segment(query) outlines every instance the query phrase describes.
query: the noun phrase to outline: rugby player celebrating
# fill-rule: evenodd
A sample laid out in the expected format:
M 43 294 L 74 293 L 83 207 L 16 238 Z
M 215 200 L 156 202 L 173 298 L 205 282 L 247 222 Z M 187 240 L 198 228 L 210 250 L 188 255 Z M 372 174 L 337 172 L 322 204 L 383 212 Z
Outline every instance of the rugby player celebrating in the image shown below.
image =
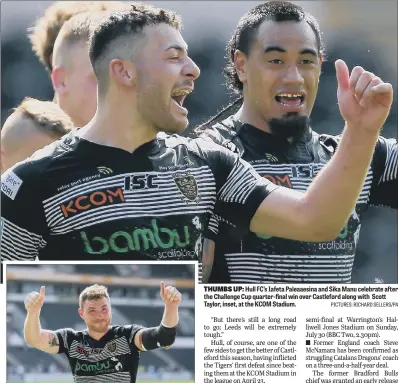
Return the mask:
M 3 259 L 79 260 L 86 259 L 151 259 L 198 260 L 202 255 L 204 231 L 212 213 L 234 227 L 235 233 L 244 234 L 250 229 L 253 233 L 310 241 L 327 241 L 336 237 L 352 212 L 364 181 L 380 131 L 389 113 L 392 101 L 392 86 L 371 74 L 355 71 L 350 76 L 346 64 L 340 60 L 336 62 L 340 111 L 347 123 L 336 153 L 305 193 L 277 186 L 259 176 L 249 164 L 230 151 L 204 139 L 192 140 L 175 135 L 157 134 L 161 131 L 181 133 L 188 124 L 187 111 L 182 105 L 200 74 L 199 69 L 188 55 L 186 43 L 180 34 L 181 20 L 174 12 L 148 6 L 145 11 L 127 11 L 110 13 L 97 25 L 90 38 L 90 59 L 98 81 L 98 101 L 96 114 L 89 124 L 40 151 L 28 160 L 15 166 L 2 176 L 2 200 L 3 232 L 0 249 Z M 361 89 L 359 100 L 354 94 L 354 89 Z
M 259 5 L 248 11 L 241 19 L 227 47 L 228 59 L 225 71 L 230 87 L 241 96 L 238 100 L 195 131 L 237 153 L 254 167 L 259 175 L 277 184 L 305 192 L 318 173 L 335 154 L 341 138 L 314 133 L 309 124 L 309 116 L 315 102 L 324 54 L 322 36 L 317 20 L 299 6 L 289 2 L 271 1 Z M 363 214 L 370 205 L 398 208 L 398 149 L 396 140 L 380 137 L 362 189 L 356 205 L 346 224 L 332 241 L 318 243 L 287 240 L 270 232 L 262 236 L 250 231 L 242 238 L 232 235 L 229 225 L 213 217 L 209 226 L 202 269 L 202 281 L 213 283 L 270 283 L 274 282 L 339 283 L 350 282 Z M 379 78 L 360 67 L 354 67 L 348 84 L 352 93 L 343 97 L 340 77 L 338 96 L 340 111 L 348 125 L 361 119 L 370 127 L 361 113 L 372 114 L 388 105 L 392 92 L 382 85 Z
M 40 293 L 32 292 L 25 298 L 25 305 L 27 312 L 24 329 L 24 336 L 27 343 L 37 349 L 51 354 L 62 353 L 68 357 L 74 380 L 81 382 L 85 381 L 95 383 L 135 383 L 137 374 L 140 352 L 153 350 L 162 347 L 169 348 L 175 341 L 179 319 L 178 312 L 178 307 L 181 302 L 181 294 L 175 287 L 167 286 L 161 281 L 160 288 L 160 295 L 165 305 L 164 313 L 161 323 L 158 327 L 146 328 L 136 324 L 121 326 L 111 325 L 112 315 L 110 298 L 105 286 L 93 285 L 83 290 L 79 298 L 79 306 L 78 313 L 87 326 L 87 330 L 77 331 L 69 328 L 61 329 L 55 331 L 42 329 L 40 323 L 40 314 L 45 298 L 45 286 L 41 287 Z

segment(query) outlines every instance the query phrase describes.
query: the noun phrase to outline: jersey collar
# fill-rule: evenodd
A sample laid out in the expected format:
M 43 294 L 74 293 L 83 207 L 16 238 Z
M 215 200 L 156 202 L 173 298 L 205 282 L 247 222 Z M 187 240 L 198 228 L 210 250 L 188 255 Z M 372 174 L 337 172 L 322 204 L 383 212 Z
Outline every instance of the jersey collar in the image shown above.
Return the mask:
M 96 342 L 105 342 L 109 340 L 113 339 L 114 334 L 114 330 L 113 326 L 111 326 L 108 331 L 108 332 L 104 334 L 101 338 L 97 340 L 93 338 L 89 335 L 89 333 L 88 329 L 85 329 L 83 332 L 85 336 L 89 338 L 91 342 L 95 343 Z
M 158 153 L 164 145 L 164 141 L 157 137 L 154 139 L 143 144 L 131 153 L 121 148 L 104 145 L 89 141 L 85 139 L 75 135 L 76 130 L 67 135 L 62 139 L 62 143 L 72 149 L 83 148 L 82 152 L 86 155 L 91 155 L 99 157 L 113 157 L 118 155 L 131 156 L 141 156 L 146 157 L 154 155 Z
M 293 145 L 287 140 L 285 139 L 265 131 L 259 129 L 249 124 L 245 123 L 242 124 L 240 121 L 234 120 L 236 135 L 240 137 L 243 141 L 247 141 L 254 146 L 263 148 L 288 147 Z M 305 133 L 293 144 L 294 146 L 300 143 L 306 143 L 312 139 L 312 130 L 309 126 Z

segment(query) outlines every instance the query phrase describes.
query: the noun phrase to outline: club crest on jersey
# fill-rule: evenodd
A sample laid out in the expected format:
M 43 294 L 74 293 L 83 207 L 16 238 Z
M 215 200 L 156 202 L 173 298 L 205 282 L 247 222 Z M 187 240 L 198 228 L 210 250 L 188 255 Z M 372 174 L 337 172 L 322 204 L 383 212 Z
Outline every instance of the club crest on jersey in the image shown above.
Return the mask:
M 183 200 L 199 203 L 200 199 L 198 196 L 198 186 L 195 177 L 189 173 L 183 174 L 176 174 L 172 177 L 177 186 L 179 190 L 185 198 L 182 198 Z
M 109 352 L 110 351 L 112 353 L 116 351 L 116 342 L 110 342 L 112 343 L 108 344 L 107 348 Z

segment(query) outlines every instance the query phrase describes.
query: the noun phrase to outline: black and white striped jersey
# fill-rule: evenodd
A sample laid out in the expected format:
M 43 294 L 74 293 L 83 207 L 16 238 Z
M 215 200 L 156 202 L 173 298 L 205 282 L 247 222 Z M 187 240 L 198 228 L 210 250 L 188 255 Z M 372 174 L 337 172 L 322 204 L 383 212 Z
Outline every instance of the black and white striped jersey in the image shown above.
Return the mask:
M 233 228 L 221 222 L 216 215 L 211 218 L 206 236 L 216 241 L 216 253 L 210 282 L 217 283 L 272 283 L 283 282 L 298 283 L 302 282 L 313 283 L 331 282 L 340 283 L 350 282 L 354 258 L 358 242 L 362 215 L 369 205 L 377 205 L 398 208 L 398 155 L 397 140 L 380 138 L 377 144 L 374 157 L 356 206 L 348 222 L 334 241 L 319 243 L 302 242 L 247 233 L 243 239 L 234 240 Z M 318 134 L 309 129 L 302 139 L 293 145 L 280 138 L 262 131 L 252 126 L 238 122 L 232 116 L 202 133 L 217 143 L 237 153 L 252 165 L 260 176 L 276 184 L 304 192 L 309 186 L 313 179 L 332 156 L 338 144 L 339 137 Z
M 261 202 L 276 186 L 263 179 L 244 161 L 230 151 L 204 139 L 192 139 L 161 134 L 154 140 L 144 144 L 132 153 L 118 148 L 95 144 L 79 137 L 73 131 L 62 139 L 38 151 L 30 158 L 18 164 L 2 175 L 1 211 L 2 217 L 1 255 L 3 260 L 29 260 L 37 258 L 41 260 L 102 260 L 106 259 L 137 260 L 198 260 L 201 256 L 205 229 L 212 213 L 217 214 L 243 232 L 248 231 L 251 220 Z
M 110 330 L 99 340 L 95 340 L 89 335 L 87 330 L 81 331 L 76 331 L 68 328 L 55 331 L 59 342 L 59 352 L 67 355 L 75 383 L 135 383 L 137 374 L 140 356 L 140 352 L 134 343 L 134 335 L 144 327 L 137 325 L 128 325 L 126 326 L 111 326 Z

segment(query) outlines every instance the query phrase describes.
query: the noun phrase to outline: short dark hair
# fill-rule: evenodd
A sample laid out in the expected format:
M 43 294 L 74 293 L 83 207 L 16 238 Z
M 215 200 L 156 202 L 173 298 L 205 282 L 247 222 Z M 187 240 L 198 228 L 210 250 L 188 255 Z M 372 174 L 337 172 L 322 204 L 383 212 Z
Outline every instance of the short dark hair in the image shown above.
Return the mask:
M 123 58 L 131 57 L 134 41 L 133 37 L 141 37 L 143 32 L 144 27 L 164 23 L 169 25 L 180 31 L 182 28 L 182 22 L 181 17 L 174 12 L 144 4 L 131 5 L 130 11 L 117 11 L 107 14 L 96 26 L 90 33 L 89 44 L 89 54 L 91 63 L 98 80 L 99 90 L 108 80 L 108 70 L 109 62 L 116 57 Z M 117 40 L 126 38 L 130 38 L 131 42 L 129 41 L 131 49 L 126 49 L 126 44 L 118 44 Z
M 276 22 L 291 21 L 306 21 L 314 31 L 318 45 L 318 53 L 324 54 L 324 46 L 319 25 L 315 18 L 301 7 L 286 1 L 270 1 L 259 5 L 251 9 L 241 17 L 233 34 L 227 45 L 227 62 L 223 72 L 227 78 L 227 84 L 228 88 L 239 94 L 242 93 L 243 85 L 238 77 L 234 63 L 234 55 L 236 50 L 240 50 L 247 55 L 249 55 L 252 44 L 259 27 L 264 21 L 271 20 Z

